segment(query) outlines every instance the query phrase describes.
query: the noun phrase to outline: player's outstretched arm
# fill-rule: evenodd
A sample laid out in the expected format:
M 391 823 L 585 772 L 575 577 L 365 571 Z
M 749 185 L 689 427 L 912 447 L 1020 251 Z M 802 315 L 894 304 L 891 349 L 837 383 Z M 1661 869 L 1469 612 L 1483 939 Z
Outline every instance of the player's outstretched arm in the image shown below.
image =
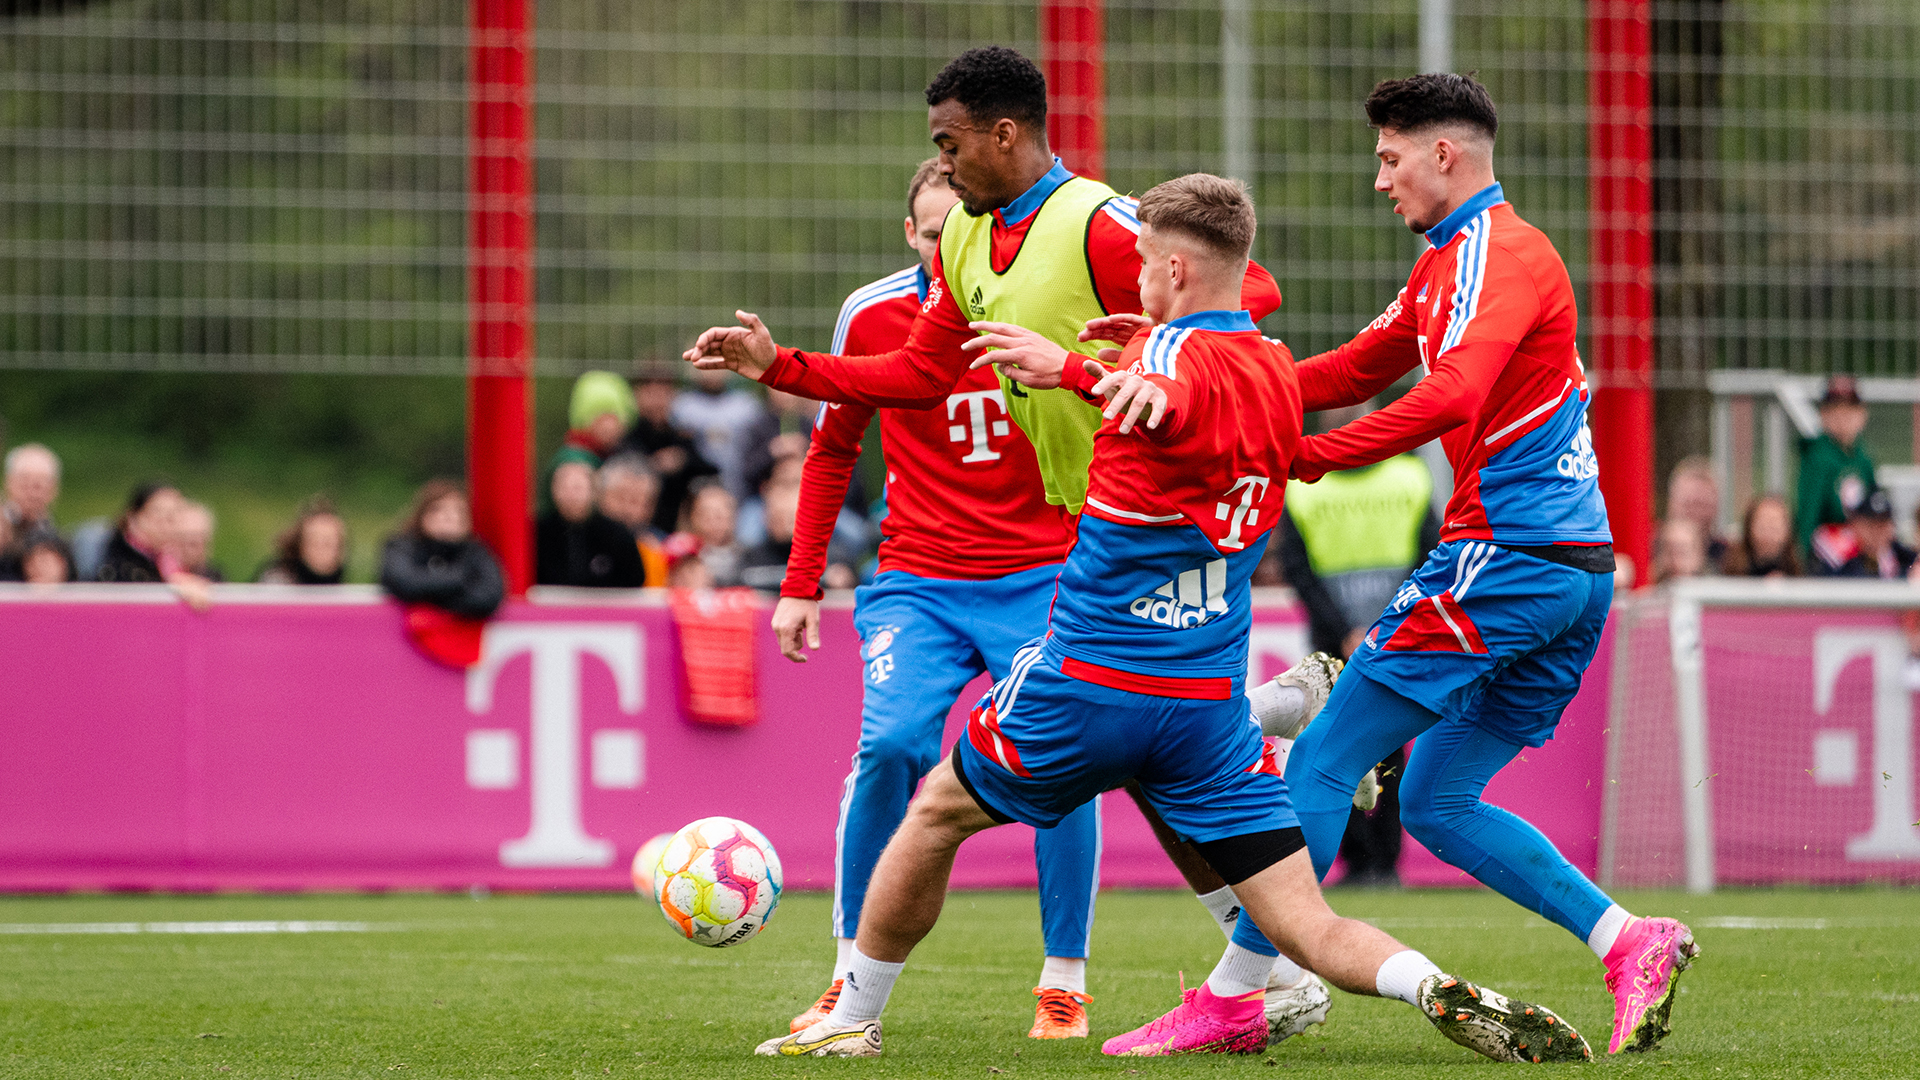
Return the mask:
M 741 325 L 732 327 L 713 327 L 700 334 L 693 346 L 683 354 L 683 358 L 703 370 L 727 369 L 759 381 L 777 358 L 777 348 L 767 328 L 757 315 L 738 309 L 734 314 Z

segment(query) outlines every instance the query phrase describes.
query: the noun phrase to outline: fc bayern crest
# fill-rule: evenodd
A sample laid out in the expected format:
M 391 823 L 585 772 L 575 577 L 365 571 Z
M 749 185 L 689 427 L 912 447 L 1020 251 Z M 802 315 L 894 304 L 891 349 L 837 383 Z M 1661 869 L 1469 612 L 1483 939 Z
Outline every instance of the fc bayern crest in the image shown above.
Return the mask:
M 869 644 L 867 654 L 869 659 L 875 658 L 888 650 L 893 642 L 894 638 L 894 631 L 889 628 L 878 631 Z

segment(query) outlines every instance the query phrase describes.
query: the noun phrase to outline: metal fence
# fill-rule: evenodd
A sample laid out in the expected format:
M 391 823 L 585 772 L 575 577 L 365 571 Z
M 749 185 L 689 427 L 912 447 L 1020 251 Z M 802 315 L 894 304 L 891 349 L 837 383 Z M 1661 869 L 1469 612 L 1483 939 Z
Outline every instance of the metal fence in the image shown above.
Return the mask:
M 0 24 L 0 367 L 459 373 L 465 359 L 466 4 L 453 0 L 120 0 Z M 784 340 L 824 348 L 839 301 L 852 288 L 910 262 L 899 231 L 906 177 L 926 152 L 922 87 L 952 54 L 987 41 L 1037 49 L 1034 5 L 982 1 L 756 0 L 722 5 L 544 0 L 537 5 L 537 366 L 551 375 L 666 356 L 738 305 L 761 311 Z M 1920 347 L 1920 6 L 1898 0 L 1660 0 L 1655 5 L 1660 384 L 1699 387 L 1713 368 L 1751 366 L 1912 376 Z M 1420 66 L 1419 0 L 1107 2 L 1108 179 L 1134 192 L 1184 170 L 1236 168 L 1253 184 L 1263 222 L 1256 255 L 1279 277 L 1287 304 L 1265 325 L 1304 354 L 1342 342 L 1390 300 L 1420 245 L 1372 190 L 1371 140 L 1359 104 L 1374 82 Z M 1548 231 L 1582 282 L 1586 250 L 1586 0 L 1453 0 L 1453 67 L 1478 71 L 1503 107 L 1499 172 L 1520 212 Z

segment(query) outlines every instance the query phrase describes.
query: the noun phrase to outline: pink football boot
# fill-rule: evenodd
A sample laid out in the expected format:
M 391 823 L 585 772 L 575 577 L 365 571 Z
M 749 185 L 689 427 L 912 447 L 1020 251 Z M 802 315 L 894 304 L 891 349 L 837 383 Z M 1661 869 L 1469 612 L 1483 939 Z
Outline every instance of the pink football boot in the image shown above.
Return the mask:
M 1650 1051 L 1671 1030 L 1669 1019 L 1679 974 L 1688 968 L 1700 952 L 1687 926 L 1671 918 L 1635 918 L 1623 929 L 1606 957 L 1606 985 L 1616 998 L 1616 1011 L 1609 1053 Z
M 1183 1002 L 1170 1012 L 1133 1031 L 1109 1039 L 1103 1044 L 1102 1053 L 1115 1056 L 1161 1056 L 1190 1053 L 1260 1053 L 1267 1047 L 1268 1031 L 1264 1008 L 1264 990 L 1236 998 L 1218 998 L 1204 985 L 1194 989 L 1183 989 Z

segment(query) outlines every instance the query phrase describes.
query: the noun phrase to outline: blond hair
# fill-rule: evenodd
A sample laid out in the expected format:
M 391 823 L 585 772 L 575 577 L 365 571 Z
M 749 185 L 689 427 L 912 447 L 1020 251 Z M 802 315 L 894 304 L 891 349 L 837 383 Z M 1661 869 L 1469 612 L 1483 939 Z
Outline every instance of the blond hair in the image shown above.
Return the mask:
M 1190 239 L 1214 256 L 1228 263 L 1248 260 L 1257 222 L 1251 198 L 1242 182 L 1204 173 L 1193 173 L 1159 184 L 1139 198 L 1138 219 L 1158 232 L 1175 232 Z
M 915 206 L 918 196 L 929 186 L 947 187 L 947 181 L 938 171 L 938 156 L 926 160 L 919 164 L 909 184 L 907 201 L 908 215 L 910 219 L 915 217 Z

